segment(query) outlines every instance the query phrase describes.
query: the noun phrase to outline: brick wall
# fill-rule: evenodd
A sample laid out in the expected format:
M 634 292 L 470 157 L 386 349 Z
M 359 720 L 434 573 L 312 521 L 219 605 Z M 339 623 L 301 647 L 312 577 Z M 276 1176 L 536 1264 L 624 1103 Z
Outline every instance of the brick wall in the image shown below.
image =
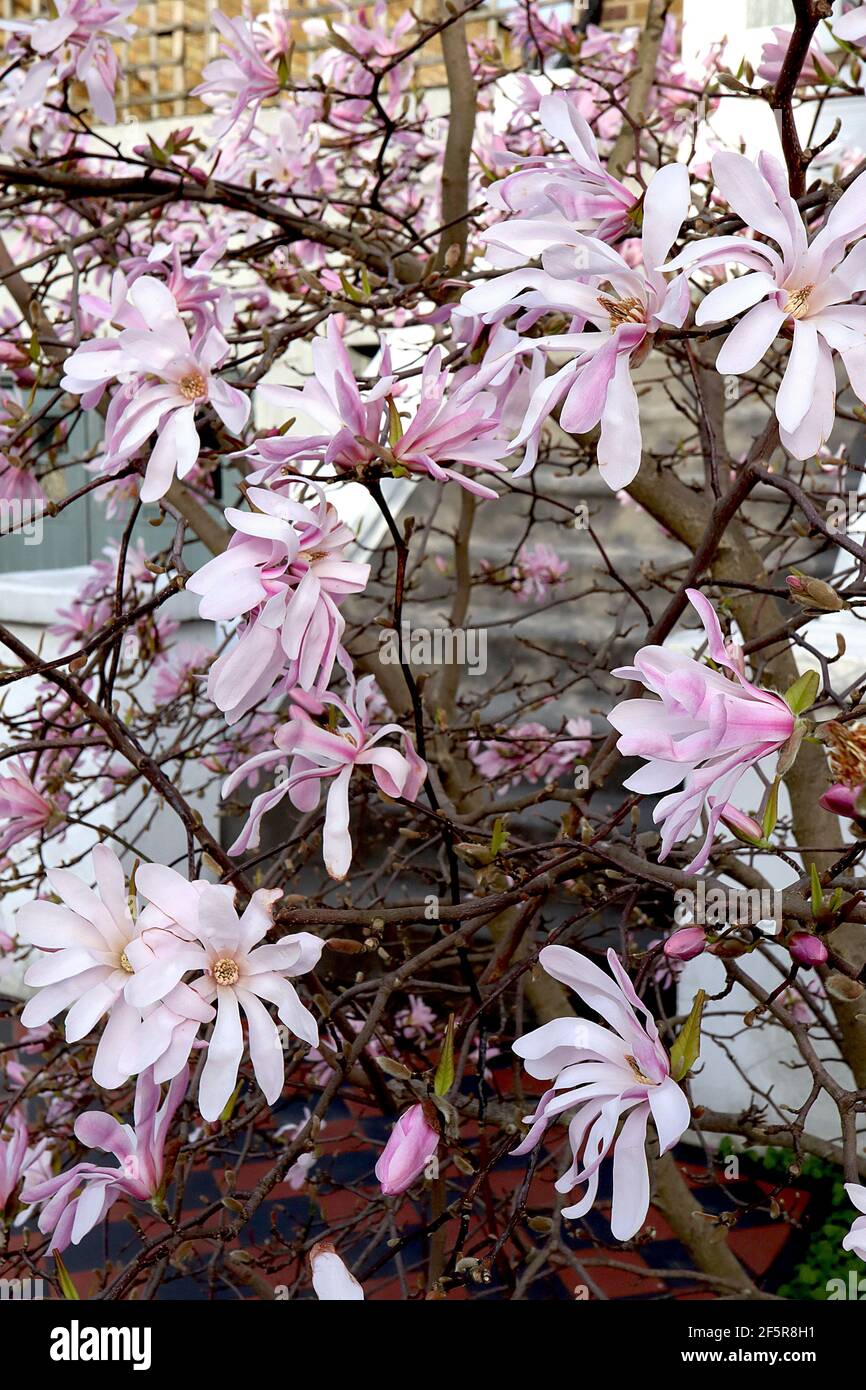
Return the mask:
M 602 11 L 602 23 L 605 27 L 618 28 L 636 24 L 643 24 L 646 16 L 648 0 L 604 0 Z M 680 18 L 682 11 L 682 0 L 676 0 L 671 11 Z

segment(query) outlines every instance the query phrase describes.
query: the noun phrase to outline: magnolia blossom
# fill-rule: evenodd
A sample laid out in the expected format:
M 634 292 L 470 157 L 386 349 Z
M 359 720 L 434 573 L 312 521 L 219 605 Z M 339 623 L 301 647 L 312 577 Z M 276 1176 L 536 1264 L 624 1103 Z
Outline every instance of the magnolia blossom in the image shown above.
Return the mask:
M 833 31 L 836 37 L 848 43 L 859 44 L 866 40 L 866 5 L 861 5 L 833 22 Z
M 642 229 L 643 268 L 636 269 L 604 242 L 574 229 L 563 217 L 515 217 L 488 232 L 488 240 L 526 258 L 541 257 L 541 269 L 526 266 L 474 287 L 463 297 L 462 308 L 492 323 L 519 311 L 518 329 L 528 327 L 550 311 L 567 314 L 572 331 L 526 340 L 535 351 L 569 353 L 570 360 L 536 387 L 512 449 L 526 444 L 525 456 L 514 476 L 522 476 L 534 467 L 542 425 L 561 400 L 560 425 L 567 432 L 582 435 L 601 423 L 597 457 L 602 479 L 615 491 L 629 484 L 640 468 L 641 440 L 638 402 L 630 371 L 646 356 L 657 332 L 684 324 L 690 304 L 688 280 L 681 274 L 669 285 L 660 270 L 677 236 L 690 204 L 689 179 L 685 165 L 672 164 L 655 173 L 644 197 Z
M 845 1189 L 852 1203 L 862 1215 L 855 1219 L 849 1233 L 843 1238 L 842 1249 L 853 1251 L 860 1259 L 866 1261 L 866 1186 L 852 1183 L 845 1183 Z M 863 28 L 866 30 L 866 21 Z
M 314 810 L 319 800 L 321 783 L 330 781 L 323 835 L 324 864 L 332 877 L 341 881 L 348 873 L 353 852 L 349 829 L 349 786 L 354 769 L 368 767 L 381 791 L 388 797 L 416 800 L 427 775 L 426 763 L 419 757 L 409 737 L 396 723 L 371 727 L 367 705 L 375 680 L 369 675 L 351 687 L 345 701 L 330 692 L 321 696 L 322 705 L 334 709 L 341 718 L 333 729 L 320 727 L 300 703 L 292 703 L 290 721 L 278 728 L 274 736 L 275 750 L 254 756 L 233 772 L 223 785 L 223 797 L 228 796 L 254 769 L 291 759 L 288 775 L 254 799 L 246 826 L 230 850 L 233 855 L 258 846 L 262 817 L 287 795 L 294 806 L 303 813 Z M 401 737 L 404 752 L 379 745 L 389 734 Z
M 66 1009 L 65 1036 L 70 1043 L 83 1039 L 106 1014 L 107 1024 L 99 1042 L 93 1064 L 93 1078 L 98 1084 L 112 1090 L 123 1083 L 130 1073 L 119 1066 L 119 1054 L 141 1020 L 138 1009 L 128 1002 L 127 993 L 134 969 L 129 953 L 135 941 L 139 944 L 138 959 L 151 959 L 157 940 L 147 915 L 134 919 L 121 864 L 109 847 L 97 844 L 92 853 L 96 891 L 67 869 L 48 870 L 47 876 L 51 889 L 62 901 L 58 904 L 39 899 L 24 905 L 17 914 L 16 928 L 19 939 L 46 952 L 28 968 L 24 982 L 38 991 L 22 1011 L 22 1024 L 28 1028 L 38 1028 Z
M 63 387 L 82 396 L 87 409 L 97 404 L 108 381 L 118 378 L 123 382 L 113 397 L 106 416 L 105 468 L 113 467 L 133 457 L 155 431 L 158 437 L 149 457 L 140 496 L 143 502 L 153 502 L 165 495 L 176 472 L 182 479 L 196 465 L 201 444 L 196 426 L 196 412 L 208 403 L 233 435 L 243 430 L 251 408 L 247 396 L 212 373 L 228 356 L 229 345 L 215 324 L 190 336 L 169 287 L 152 276 L 141 276 L 129 287 L 128 298 L 146 326 L 142 329 L 125 328 L 114 339 L 97 339 L 83 344 L 66 360 Z
M 112 1115 L 101 1111 L 88 1111 L 78 1116 L 73 1129 L 82 1145 L 114 1155 L 121 1166 L 100 1166 L 90 1162 L 79 1163 L 66 1172 L 41 1181 L 26 1183 L 23 1195 L 25 1201 L 42 1204 L 38 1223 L 40 1231 L 52 1234 L 48 1252 L 63 1251 L 70 1243 L 76 1245 L 102 1220 L 120 1197 L 147 1202 L 162 1195 L 165 1179 L 165 1146 L 174 1116 L 185 1098 L 189 1077 L 185 1067 L 175 1078 L 160 1106 L 160 1089 L 150 1072 L 143 1073 L 136 1085 L 133 1126 L 122 1124 Z
M 731 151 L 715 154 L 712 165 L 716 187 L 747 226 L 776 244 L 734 236 L 710 238 L 691 244 L 667 268 L 693 270 L 735 261 L 750 272 L 713 289 L 697 307 L 697 325 L 724 322 L 746 311 L 725 341 L 715 362 L 719 373 L 740 375 L 753 371 L 782 331 L 791 333 L 791 349 L 775 405 L 782 443 L 798 460 L 814 456 L 829 437 L 835 421 L 836 385 L 833 352 L 840 354 L 855 393 L 866 402 L 866 306 L 851 302 L 866 288 L 866 242 L 861 242 L 848 253 L 848 246 L 866 231 L 866 174 L 857 178 L 833 207 L 825 223 L 810 243 L 800 210 L 788 191 L 787 173 L 779 161 L 764 150 L 756 163 Z
M 61 80 L 74 77 L 85 84 L 93 111 L 98 120 L 112 125 L 116 119 L 114 93 L 119 67 L 110 39 L 129 41 L 136 33 L 135 26 L 127 22 L 127 16 L 136 8 L 137 0 L 116 0 L 112 3 L 104 3 L 100 0 L 53 0 L 57 14 L 54 19 L 42 18 L 29 22 L 17 20 L 3 22 L 2 27 L 27 36 L 32 52 L 52 60 L 35 66 L 46 78 L 51 75 Z
M 54 818 L 59 819 L 56 806 L 34 786 L 33 781 L 20 760 L 12 760 L 2 765 L 5 769 L 4 775 L 0 775 L 0 823 L 4 827 L 0 831 L 0 855 L 5 857 L 12 846 L 48 826 Z
M 176 1036 L 183 1005 L 175 993 L 187 972 L 198 972 L 186 990 L 206 1006 L 215 1005 L 216 1017 L 199 1086 L 199 1108 L 204 1119 L 216 1122 L 233 1094 L 244 1049 L 241 1009 L 247 1020 L 250 1055 L 256 1078 L 270 1105 L 278 1099 L 284 1084 L 284 1053 L 279 1032 L 263 1001 L 276 1004 L 280 1021 L 296 1036 L 313 1046 L 319 1041 L 316 1020 L 301 1002 L 289 980 L 314 969 L 325 943 L 308 932 L 289 935 L 273 944 L 260 944 L 273 925 L 272 905 L 281 895 L 280 890 L 256 890 L 241 917 L 234 907 L 234 891 L 230 886 L 188 881 L 172 869 L 151 863 L 138 869 L 137 884 L 144 897 L 172 924 L 173 947 L 146 961 L 138 947 L 132 954 L 134 972 L 128 991 L 130 1001 L 146 1015 L 123 1052 L 121 1063 L 130 1073 L 155 1063 L 157 1076 L 168 1080 L 168 1061 L 175 1069 L 185 1065 L 197 1029 Z
M 262 103 L 278 94 L 281 88 L 281 79 L 277 68 L 263 53 L 263 35 L 251 21 L 240 17 L 230 18 L 215 10 L 210 18 L 220 35 L 220 56 L 206 65 L 202 73 L 204 81 L 195 88 L 191 95 L 201 97 L 220 114 L 210 133 L 215 142 L 220 140 L 243 116 L 242 137 L 248 136 L 254 125 Z
M 560 92 L 541 97 L 538 110 L 541 125 L 548 134 L 565 146 L 567 155 L 549 154 L 521 156 L 510 153 L 499 157 L 518 169 L 490 185 L 487 191 L 488 203 L 499 212 L 534 218 L 547 217 L 561 221 L 565 231 L 578 226 L 595 233 L 599 240 L 613 242 L 628 231 L 637 229 L 634 218 L 639 196 L 606 170 L 600 159 L 595 138 L 588 123 L 578 111 L 572 94 Z M 495 231 L 490 235 L 497 265 L 516 264 L 514 254 L 500 248 Z
M 537 600 L 542 601 L 548 593 L 562 584 L 569 568 L 568 562 L 560 558 L 552 547 L 543 543 L 538 543 L 534 547 L 522 546 L 518 556 L 518 561 L 513 570 L 515 592 L 521 601 Z
M 776 83 L 781 73 L 783 65 L 791 44 L 792 31 L 779 26 L 772 26 L 773 39 L 763 42 L 761 62 L 757 70 L 758 76 L 768 82 Z M 836 72 L 835 65 L 821 47 L 817 39 L 813 39 L 810 44 L 805 61 L 802 66 L 799 81 L 803 83 L 827 82 Z
M 288 465 L 309 460 L 356 472 L 405 473 L 428 476 L 439 482 L 451 480 L 479 496 L 496 499 L 497 492 L 460 471 L 463 467 L 498 472 L 506 471 L 500 459 L 507 446 L 500 432 L 497 397 L 493 392 L 478 390 L 471 379 L 446 395 L 450 377 L 441 367 L 441 351 L 437 347 L 426 357 L 421 375 L 419 404 L 412 414 L 400 412 L 399 401 L 404 388 L 391 373 L 390 353 L 384 350 L 377 384 L 363 393 L 355 377 L 336 319 L 330 318 L 326 337 L 313 341 L 313 375 L 300 390 L 270 383 L 257 388 L 262 398 L 289 414 L 311 417 L 320 431 L 310 436 L 278 435 L 257 441 L 249 456 L 263 465 L 249 479 L 255 483 L 272 478 Z
M 572 1017 L 555 1019 L 516 1041 L 513 1048 L 532 1077 L 554 1081 L 539 1102 L 529 1133 L 514 1153 L 524 1155 L 537 1145 L 548 1126 L 559 1115 L 579 1107 L 570 1120 L 568 1138 L 573 1157 L 572 1165 L 556 1182 L 556 1190 L 565 1194 L 581 1183 L 588 1190 L 577 1204 L 563 1209 L 562 1216 L 573 1219 L 586 1215 L 596 1200 L 601 1163 L 613 1152 L 613 1189 L 611 1229 L 617 1240 L 628 1240 L 638 1232 L 647 1215 L 650 1193 L 645 1144 L 648 1121 L 653 1120 L 662 1154 L 672 1148 L 688 1127 L 691 1113 L 685 1095 L 671 1077 L 669 1061 L 650 1012 L 640 1000 L 613 949 L 606 953 L 613 979 L 585 957 L 567 947 L 551 946 L 542 949 L 538 960 L 547 973 L 570 988 L 610 1026 Z
M 337 609 L 344 596 L 365 589 L 370 565 L 347 560 L 344 554 L 355 538 L 316 484 L 304 483 L 317 497 L 313 507 L 274 491 L 252 487 L 246 492 L 253 512 L 229 508 L 224 514 L 236 532 L 224 553 L 209 561 L 187 583 L 187 588 L 202 596 L 201 617 L 227 621 L 244 615 L 248 618 L 238 642 L 215 662 L 209 674 L 208 695 L 232 724 L 268 693 L 280 676 L 304 690 L 328 684 L 346 624 Z
M 311 1249 L 309 1254 L 313 1287 L 318 1299 L 324 1301 L 364 1301 L 364 1292 L 362 1286 L 350 1272 L 330 1241 L 323 1240 L 316 1243 Z
M 652 816 L 662 828 L 661 861 L 674 845 L 688 838 L 705 809 L 709 823 L 703 844 L 684 872 L 695 872 L 708 861 L 715 829 L 743 774 L 765 757 L 779 750 L 794 732 L 795 716 L 781 697 L 750 684 L 730 659 L 714 609 L 700 591 L 686 591 L 705 628 L 709 658 L 729 676 L 686 656 L 658 646 L 643 647 L 636 655 L 634 666 L 615 670 L 614 675 L 644 684 L 659 700 L 629 699 L 616 706 L 607 718 L 621 736 L 616 744 L 622 755 L 647 758 L 646 764 L 623 783 L 627 789 L 644 794 L 666 792 L 684 782 L 682 789 L 661 798 Z
M 397 1121 L 375 1166 L 375 1173 L 384 1195 L 398 1195 L 407 1190 L 426 1169 L 438 1147 L 440 1136 L 438 1130 L 429 1122 L 423 1105 L 417 1104 L 408 1109 Z
M 10 1114 L 4 1126 L 0 1126 L 0 1226 L 14 1215 L 18 1204 L 13 1199 L 26 1176 L 29 1165 L 34 1161 L 37 1152 L 29 1148 L 29 1135 L 27 1126 L 22 1115 L 16 1110 Z M 40 1151 L 44 1150 L 46 1144 L 43 1140 L 39 1147 Z
M 499 794 L 504 795 L 509 784 L 516 785 L 522 781 L 533 783 L 557 778 L 572 769 L 577 759 L 585 756 L 590 750 L 591 722 L 584 718 L 567 720 L 565 728 L 569 739 L 556 736 L 541 723 L 529 722 L 515 726 L 505 734 L 485 741 L 469 740 L 468 751 L 474 765 L 485 779 L 491 782 L 505 780 Z

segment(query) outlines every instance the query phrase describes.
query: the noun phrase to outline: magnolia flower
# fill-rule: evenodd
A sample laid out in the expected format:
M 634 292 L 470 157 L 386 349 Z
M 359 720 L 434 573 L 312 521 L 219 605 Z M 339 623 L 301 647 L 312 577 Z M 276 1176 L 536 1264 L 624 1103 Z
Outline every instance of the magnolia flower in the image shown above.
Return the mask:
M 674 932 L 665 942 L 663 948 L 664 955 L 670 960 L 685 962 L 697 957 L 705 951 L 707 944 L 705 930 L 699 926 L 691 926 L 682 928 Z
M 176 990 L 186 972 L 199 972 L 186 989 L 203 1003 L 216 1006 L 216 1018 L 199 1087 L 199 1108 L 204 1119 L 216 1122 L 233 1094 L 244 1049 L 241 1009 L 247 1019 L 250 1053 L 254 1074 L 270 1105 L 278 1099 L 284 1085 L 284 1054 L 279 1032 L 263 1001 L 276 1004 L 280 1021 L 296 1036 L 313 1046 L 319 1041 L 316 1020 L 301 1002 L 289 979 L 309 972 L 316 964 L 325 943 L 308 932 L 289 935 L 274 944 L 260 944 L 273 925 L 272 903 L 281 896 L 280 890 L 256 890 L 240 918 L 234 906 L 234 890 L 225 884 L 191 883 L 168 867 L 152 864 L 139 868 L 136 882 L 143 896 L 176 926 L 174 946 L 147 963 L 134 952 L 135 973 L 129 986 L 129 1000 L 142 1011 L 158 1006 L 147 1013 L 123 1054 L 122 1065 L 135 1072 L 161 1050 L 166 1039 L 177 1068 L 186 1062 L 197 1028 L 188 1039 L 184 1033 L 185 1057 L 175 1033 L 181 1009 L 167 1011 L 163 1001 L 177 1001 Z M 166 1076 L 164 1064 L 156 1074 Z
M 226 798 L 254 769 L 291 758 L 288 776 L 254 799 L 246 826 L 229 852 L 237 855 L 259 844 L 261 818 L 287 795 L 294 806 L 303 813 L 314 810 L 319 800 L 321 783 L 330 780 L 323 834 L 324 863 L 331 876 L 341 881 L 348 873 L 353 852 L 349 830 L 349 784 L 355 768 L 368 767 L 381 791 L 388 797 L 416 800 L 428 772 L 407 734 L 397 724 L 389 723 L 372 728 L 367 705 L 375 680 L 369 675 L 352 686 L 345 701 L 331 693 L 321 695 L 321 704 L 333 708 L 342 719 L 333 729 L 320 727 L 298 702 L 290 706 L 291 719 L 274 733 L 275 750 L 254 756 L 235 770 L 223 785 L 222 794 Z M 392 733 L 403 740 L 403 752 L 379 744 Z
M 866 231 L 866 174 L 857 178 L 833 207 L 825 223 L 810 244 L 800 210 L 789 194 L 787 175 L 781 163 L 764 150 L 755 165 L 743 155 L 720 151 L 712 160 L 715 185 L 747 226 L 776 244 L 733 236 L 704 239 L 689 246 L 665 268 L 693 270 L 730 262 L 742 263 L 750 272 L 713 289 L 697 307 L 697 325 L 725 322 L 746 310 L 723 344 L 715 363 L 720 374 L 742 375 L 756 367 L 784 329 L 792 334 L 791 349 L 775 405 L 783 445 L 799 460 L 814 456 L 829 437 L 835 421 L 836 387 L 833 352 L 840 354 L 855 393 L 866 402 L 866 306 L 851 302 L 866 286 L 866 243 L 860 243 L 847 255 L 847 247 Z
M 313 341 L 313 377 L 300 389 L 268 384 L 258 387 L 261 398 L 291 414 L 313 418 L 321 432 L 310 436 L 279 435 L 259 440 L 249 454 L 261 467 L 249 477 L 254 484 L 272 478 L 292 462 L 315 461 L 351 471 L 425 475 L 439 482 L 451 480 L 479 496 L 496 499 L 496 491 L 459 471 L 461 467 L 498 472 L 506 471 L 500 459 L 507 446 L 500 432 L 498 401 L 495 393 L 476 389 L 471 379 L 447 395 L 448 373 L 441 369 L 441 351 L 437 347 L 428 354 L 421 373 L 419 404 L 413 415 L 401 414 L 397 404 L 404 388 L 391 373 L 389 351 L 383 350 L 379 383 L 363 393 L 355 378 L 336 319 L 330 318 L 326 337 Z
M 369 575 L 369 565 L 348 560 L 344 554 L 355 538 L 317 485 L 305 482 L 317 498 L 314 508 L 264 488 L 250 488 L 246 494 L 254 512 L 228 508 L 224 514 L 236 532 L 224 553 L 209 561 L 187 582 L 187 589 L 202 596 L 200 616 L 219 621 L 248 615 L 240 640 L 214 663 L 209 675 L 208 695 L 232 724 L 268 693 L 282 674 L 288 685 L 307 690 L 328 684 L 346 625 L 336 606 L 348 594 L 363 591 Z
M 819 804 L 829 812 L 843 818 L 862 824 L 866 821 L 866 805 L 863 801 L 864 784 L 849 786 L 843 783 L 834 783 L 819 797 Z
M 783 65 L 791 44 L 792 31 L 780 26 L 772 26 L 773 39 L 763 42 L 761 62 L 757 70 L 758 76 L 768 82 L 776 83 L 781 73 Z M 799 83 L 810 83 L 827 82 L 836 72 L 836 66 L 824 52 L 817 40 L 813 39 L 810 44 L 805 61 L 802 66 L 799 79 Z
M 12 1200 L 25 1177 L 28 1164 L 33 1153 L 28 1149 L 29 1135 L 27 1127 L 21 1114 L 16 1109 L 8 1118 L 4 1126 L 0 1126 L 0 1225 L 14 1215 L 18 1203 Z M 4 1130 L 9 1136 L 4 1138 Z
M 216 143 L 245 115 L 241 136 L 246 138 L 254 126 L 261 104 L 281 91 L 281 81 L 277 68 L 264 56 L 255 25 L 245 18 L 230 18 L 215 10 L 210 18 L 220 34 L 220 56 L 206 65 L 202 74 L 204 81 L 192 90 L 191 95 L 201 97 L 220 114 L 210 133 Z
M 579 1107 L 570 1120 L 568 1138 L 573 1157 L 572 1165 L 556 1182 L 556 1190 L 564 1194 L 580 1183 L 588 1186 L 579 1203 L 563 1209 L 562 1216 L 573 1219 L 584 1216 L 595 1203 L 601 1162 L 613 1151 L 613 1189 L 611 1229 L 617 1240 L 628 1240 L 636 1234 L 646 1218 L 650 1193 L 645 1143 L 648 1120 L 654 1120 L 661 1154 L 672 1148 L 688 1127 L 691 1113 L 685 1095 L 671 1077 L 668 1057 L 660 1042 L 654 1019 L 637 995 L 613 949 L 606 953 L 613 980 L 587 958 L 566 947 L 549 945 L 540 952 L 539 961 L 549 975 L 570 987 L 609 1027 L 575 1017 L 555 1019 L 516 1041 L 513 1048 L 532 1077 L 554 1080 L 531 1118 L 531 1130 L 514 1154 L 527 1154 L 537 1145 L 549 1124 L 559 1115 Z M 617 1138 L 618 1124 L 624 1115 L 625 1120 Z
M 113 339 L 98 339 L 83 344 L 67 358 L 62 386 L 83 398 L 88 409 L 97 403 L 107 383 L 116 377 L 123 380 L 106 413 L 105 466 L 110 468 L 132 457 L 155 431 L 158 437 L 149 458 L 140 496 L 143 502 L 153 502 L 165 495 L 176 472 L 183 479 L 196 464 L 201 444 L 195 422 L 198 409 L 208 403 L 233 435 L 243 430 L 251 408 L 247 396 L 212 373 L 230 352 L 228 344 L 216 325 L 196 332 L 191 340 L 169 287 L 152 276 L 141 276 L 129 287 L 128 298 L 146 325 L 143 329 L 125 328 Z
M 557 92 L 540 98 L 539 120 L 546 132 L 566 147 L 567 155 L 550 154 L 519 156 L 510 153 L 500 158 L 518 166 L 516 171 L 490 185 L 486 195 L 491 206 L 501 212 L 534 218 L 549 217 L 561 221 L 565 230 L 577 227 L 593 231 L 600 240 L 614 242 L 629 230 L 635 231 L 634 214 L 638 201 L 636 194 L 606 171 L 600 159 L 595 138 L 589 125 L 576 109 L 573 94 Z M 514 256 L 497 248 L 498 237 L 495 230 L 488 234 L 496 252 L 496 263 L 500 265 L 515 264 Z
M 564 739 L 554 734 L 539 722 L 529 722 L 515 726 L 504 735 L 484 741 L 470 740 L 467 749 L 474 765 L 484 778 L 491 782 L 505 779 L 498 793 L 504 796 L 509 784 L 516 785 L 522 781 L 534 783 L 557 778 L 572 769 L 577 759 L 585 756 L 590 751 L 592 727 L 589 719 L 568 719 L 565 728 L 570 738 Z
M 0 855 L 5 857 L 12 846 L 47 826 L 57 814 L 56 806 L 36 789 L 21 760 L 11 760 L 4 765 L 6 769 L 5 775 L 0 776 L 0 823 L 4 823 L 0 835 Z
M 92 0 L 53 0 L 58 15 L 53 19 L 42 18 L 29 22 L 18 20 L 4 22 L 2 27 L 27 36 L 34 54 L 53 58 L 43 66 L 61 80 L 73 76 L 85 84 L 93 111 L 98 120 L 112 125 L 116 119 L 114 93 L 118 72 L 118 60 L 109 40 L 130 40 L 136 32 L 135 26 L 126 22 L 126 18 L 136 7 L 138 0 L 116 0 L 112 5 Z
M 520 600 L 526 602 L 533 598 L 538 601 L 543 600 L 549 592 L 562 584 L 569 568 L 568 562 L 560 558 L 550 546 L 539 542 L 532 549 L 526 545 L 521 547 L 516 565 L 513 570 L 515 592 Z
M 364 1292 L 362 1286 L 350 1272 L 330 1241 L 324 1240 L 316 1243 L 312 1248 L 309 1254 L 313 1287 L 319 1300 L 328 1301 L 364 1301 Z
M 788 948 L 793 959 L 803 966 L 810 967 L 823 964 L 827 961 L 829 953 L 826 945 L 820 938 L 809 932 L 799 932 L 793 934 L 787 941 Z
M 694 659 L 657 646 L 642 648 L 635 657 L 635 666 L 614 670 L 613 675 L 640 682 L 660 700 L 632 699 L 621 702 L 607 717 L 621 736 L 616 744 L 622 755 L 647 758 L 646 764 L 623 783 L 626 788 L 646 795 L 666 791 L 684 782 L 682 789 L 660 799 L 652 817 L 662 828 L 661 860 L 691 834 L 703 810 L 707 811 L 708 827 L 704 843 L 684 872 L 695 872 L 707 862 L 717 825 L 744 773 L 771 753 L 778 751 L 794 731 L 795 717 L 783 698 L 748 683 L 730 659 L 714 609 L 700 591 L 686 591 L 704 626 L 710 659 L 729 674 L 730 678 Z
M 48 1252 L 63 1251 L 70 1243 L 76 1245 L 102 1221 L 119 1197 L 148 1202 L 162 1195 L 165 1178 L 165 1145 L 173 1118 L 185 1098 L 189 1074 L 185 1069 L 177 1075 L 160 1107 L 160 1090 L 149 1071 L 140 1076 L 136 1086 L 133 1126 L 123 1125 L 112 1115 L 101 1111 L 89 1111 L 77 1117 L 73 1132 L 83 1146 L 115 1155 L 121 1166 L 101 1166 L 88 1162 L 79 1163 L 70 1170 L 43 1181 L 25 1184 L 24 1201 L 43 1203 L 38 1223 L 40 1231 L 52 1234 Z
M 407 1190 L 426 1169 L 438 1147 L 440 1136 L 438 1130 L 429 1123 L 423 1105 L 417 1104 L 408 1109 L 395 1123 L 388 1140 L 375 1166 L 375 1173 L 385 1196 L 398 1195 Z
M 853 1251 L 860 1259 L 866 1261 L 866 1186 L 852 1183 L 845 1183 L 845 1189 L 852 1203 L 858 1211 L 865 1214 L 855 1219 L 849 1233 L 843 1238 L 842 1249 Z M 864 18 L 864 29 L 866 29 L 866 18 Z
M 637 397 L 630 373 L 651 348 L 654 336 L 665 328 L 681 328 L 690 307 L 688 280 L 681 274 L 669 285 L 660 270 L 677 236 L 689 206 L 689 179 L 685 165 L 673 164 L 659 170 L 649 184 L 643 204 L 642 243 L 643 268 L 634 268 L 604 242 L 573 229 L 564 219 L 515 217 L 488 232 L 488 239 L 526 258 L 541 257 L 541 270 L 528 266 L 472 288 L 463 298 L 461 308 L 492 323 L 518 311 L 523 315 L 517 326 L 529 326 L 549 312 L 565 313 L 577 330 L 526 340 L 533 350 L 568 353 L 572 359 L 536 387 L 513 447 L 528 446 L 515 476 L 523 476 L 534 467 L 542 425 L 561 400 L 560 425 L 568 433 L 583 434 L 601 425 L 597 456 L 602 479 L 615 491 L 629 484 L 640 468 L 641 436 Z
M 66 1010 L 65 1036 L 70 1043 L 83 1039 L 106 1014 L 107 1024 L 99 1042 L 93 1064 L 93 1079 L 108 1090 L 123 1084 L 130 1072 L 119 1068 L 118 1055 L 140 1021 L 139 1011 L 126 1000 L 134 968 L 129 955 L 133 942 L 139 942 L 138 959 L 151 959 L 156 941 L 147 915 L 134 920 L 121 864 L 109 847 L 97 844 L 92 853 L 97 892 L 67 869 L 48 870 L 47 876 L 51 889 L 61 900 L 60 905 L 40 899 L 24 905 L 17 914 L 17 934 L 20 940 L 46 952 L 27 969 L 25 983 L 38 989 L 21 1014 L 26 1028 L 38 1028 L 62 1010 Z
M 866 5 L 861 5 L 833 22 L 833 30 L 835 37 L 847 43 L 859 44 L 866 40 Z

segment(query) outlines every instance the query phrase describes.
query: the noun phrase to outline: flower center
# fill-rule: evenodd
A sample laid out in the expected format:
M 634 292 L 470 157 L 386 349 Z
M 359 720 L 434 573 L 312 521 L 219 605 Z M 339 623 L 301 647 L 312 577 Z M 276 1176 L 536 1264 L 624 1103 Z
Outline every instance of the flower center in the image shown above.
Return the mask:
M 235 961 L 230 958 L 221 958 L 215 962 L 212 968 L 212 974 L 217 984 L 224 986 L 234 986 L 240 978 L 240 971 Z
M 797 320 L 804 318 L 808 314 L 810 296 L 814 289 L 814 285 L 810 284 L 790 294 L 785 307 L 786 313 Z
M 635 1077 L 640 1083 L 648 1085 L 654 1084 L 651 1079 L 644 1075 L 637 1063 L 634 1057 L 627 1054 L 625 1059 L 630 1069 Z
M 200 371 L 193 371 L 182 377 L 178 384 L 181 394 L 190 401 L 201 399 L 207 395 L 207 389 L 204 377 Z
M 301 552 L 300 558 L 304 559 L 307 563 L 312 564 L 322 560 L 326 558 L 327 552 L 319 550 L 321 551 L 305 551 Z
M 125 972 L 130 974 L 134 973 L 134 969 L 129 960 L 125 949 L 121 954 L 119 960 L 120 968 Z
M 644 306 L 639 299 L 629 298 L 621 300 L 615 300 L 604 295 L 600 295 L 597 302 L 608 315 L 611 329 L 615 330 L 626 323 L 645 324 L 646 320 Z

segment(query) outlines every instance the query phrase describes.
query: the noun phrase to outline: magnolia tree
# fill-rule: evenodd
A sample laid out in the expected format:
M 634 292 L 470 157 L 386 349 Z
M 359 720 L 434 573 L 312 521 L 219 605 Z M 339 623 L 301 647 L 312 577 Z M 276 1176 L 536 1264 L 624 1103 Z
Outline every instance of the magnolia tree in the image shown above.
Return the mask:
M 652 0 L 643 31 L 572 26 L 522 0 L 491 33 L 473 19 L 481 0 L 398 14 L 383 5 L 297 26 L 280 7 L 214 20 L 219 51 L 191 93 L 207 111 L 193 126 L 149 133 L 117 123 L 118 44 L 134 37 L 133 0 L 56 0 L 56 16 L 8 22 L 0 95 L 0 278 L 5 289 L 0 484 L 6 544 L 36 521 L 44 551 L 103 512 L 115 534 L 41 643 L 25 608 L 0 627 L 3 1029 L 0 1056 L 0 1277 L 41 1276 L 69 1295 L 154 1299 L 181 1278 L 204 1297 L 605 1297 L 605 1276 L 652 1240 L 661 1214 L 684 1248 L 681 1268 L 651 1274 L 654 1288 L 756 1298 L 766 1292 L 727 1241 L 750 1204 L 706 1212 L 677 1157 L 723 1189 L 742 1147 L 782 1150 L 782 1188 L 811 1156 L 837 1169 L 850 1201 L 845 1249 L 866 1259 L 861 1118 L 866 1100 L 866 910 L 860 866 L 866 828 L 866 658 L 859 634 L 866 558 L 856 514 L 866 391 L 866 172 L 833 107 L 861 96 L 866 7 L 794 0 L 756 70 L 723 45 L 687 64 L 666 0 Z M 769 108 L 777 120 L 756 158 L 719 133 Z M 744 1048 L 781 1057 L 778 1076 L 750 1072 Z M 768 1185 L 761 1209 L 783 1223 L 787 1212 Z M 178 624 L 198 612 L 195 642 Z

